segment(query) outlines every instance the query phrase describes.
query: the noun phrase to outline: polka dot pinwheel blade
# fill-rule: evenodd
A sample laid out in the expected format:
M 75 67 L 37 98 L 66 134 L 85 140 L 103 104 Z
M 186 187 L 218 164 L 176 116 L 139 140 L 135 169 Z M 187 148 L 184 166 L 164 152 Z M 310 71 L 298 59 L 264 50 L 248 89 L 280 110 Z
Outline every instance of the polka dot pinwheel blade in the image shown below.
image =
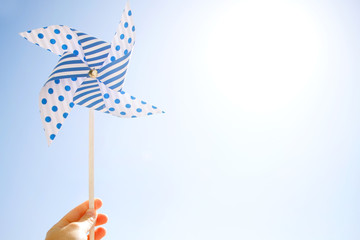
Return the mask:
M 75 92 L 78 87 L 85 78 L 79 78 L 75 81 L 68 78 L 59 80 L 49 81 L 45 84 L 41 90 L 39 98 L 39 104 L 41 117 L 44 128 L 45 133 L 47 140 L 49 146 L 54 139 L 61 128 L 65 120 L 68 116 L 72 108 L 74 107 L 73 98 Z
M 139 99 L 123 91 L 119 92 L 109 90 L 104 84 L 100 84 L 100 88 L 103 95 L 104 101 L 107 108 L 111 115 L 112 115 L 124 118 L 134 118 L 152 115 L 154 114 L 163 113 L 163 111 L 154 106 L 147 102 Z
M 38 46 L 43 48 L 60 56 L 67 52 L 71 52 L 77 55 L 82 59 L 84 57 L 83 50 L 81 46 L 78 42 L 78 38 L 75 30 L 70 28 L 66 26 L 56 25 L 40 28 L 20 33 L 22 37 Z
M 133 50 L 135 42 L 135 27 L 133 19 L 133 14 L 130 8 L 129 3 L 127 3 L 124 10 L 119 24 L 116 32 L 111 43 L 111 47 L 108 58 L 106 59 L 105 64 L 107 64 L 115 60 L 123 57 Z
M 124 118 L 132 118 L 151 115 L 159 113 L 164 113 L 160 109 L 123 91 L 123 87 L 127 70 L 135 42 L 135 28 L 133 20 L 133 14 L 127 2 L 124 10 L 117 30 L 111 44 L 69 27 L 61 25 L 54 25 L 25 32 L 19 33 L 22 37 L 31 42 L 60 56 L 61 57 L 42 89 L 40 93 L 40 112 L 48 144 L 50 145 L 55 138 L 74 105 L 79 105 L 94 110 Z

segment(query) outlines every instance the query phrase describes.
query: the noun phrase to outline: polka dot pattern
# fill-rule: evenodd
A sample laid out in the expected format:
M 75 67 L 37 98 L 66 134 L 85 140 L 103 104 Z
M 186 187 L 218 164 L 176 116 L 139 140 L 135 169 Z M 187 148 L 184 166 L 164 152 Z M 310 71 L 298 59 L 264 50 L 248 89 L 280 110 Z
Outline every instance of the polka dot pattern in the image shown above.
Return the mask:
M 80 85 L 83 78 L 79 79 L 81 81 L 73 81 L 70 79 L 61 79 L 61 81 L 50 81 L 45 84 L 41 90 L 40 95 L 40 112 L 48 142 L 49 145 L 57 134 L 59 130 L 62 126 L 63 122 L 68 116 L 71 111 L 73 105 L 75 104 L 72 102 L 75 91 Z M 68 91 L 65 90 L 66 86 L 68 86 L 70 90 Z
M 129 53 L 133 48 L 135 41 L 135 28 L 132 15 L 134 15 L 133 14 L 128 3 L 127 2 L 125 9 L 123 13 L 116 33 L 111 44 L 111 49 L 109 53 L 109 55 L 106 61 L 105 60 L 105 65 L 110 62 L 114 61 L 113 58 L 118 59 Z
M 119 92 L 113 91 L 104 85 L 105 84 L 99 83 L 100 89 L 104 97 L 103 99 L 107 108 L 108 108 L 110 114 L 116 116 L 126 118 L 130 118 L 146 116 L 152 115 L 156 113 L 161 113 L 161 110 L 153 108 L 153 105 L 149 104 L 145 101 L 139 99 L 123 91 Z
M 77 38 L 75 30 L 71 30 L 69 27 L 65 26 L 56 25 L 40 28 L 20 33 L 20 35 L 27 39 L 29 41 L 57 55 L 62 55 L 66 51 L 70 51 L 72 52 L 76 50 L 79 56 L 83 57 L 83 51 L 81 47 L 77 43 L 74 39 L 78 39 Z

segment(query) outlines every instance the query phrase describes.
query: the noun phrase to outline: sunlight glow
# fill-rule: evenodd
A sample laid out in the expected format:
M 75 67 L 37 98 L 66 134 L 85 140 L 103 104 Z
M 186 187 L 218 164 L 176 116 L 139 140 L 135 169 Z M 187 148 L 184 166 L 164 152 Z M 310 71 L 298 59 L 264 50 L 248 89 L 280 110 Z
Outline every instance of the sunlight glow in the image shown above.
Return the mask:
M 230 102 L 243 110 L 263 114 L 276 111 L 286 106 L 301 95 L 303 90 L 309 82 L 318 61 L 320 43 L 319 34 L 316 29 L 316 22 L 306 10 L 287 2 L 279 1 L 261 1 L 242 2 L 235 7 L 226 6 L 221 10 L 208 42 L 208 58 L 209 71 L 216 81 L 216 87 Z M 213 36 L 222 36 L 220 39 Z M 214 52 L 214 48 L 219 49 Z

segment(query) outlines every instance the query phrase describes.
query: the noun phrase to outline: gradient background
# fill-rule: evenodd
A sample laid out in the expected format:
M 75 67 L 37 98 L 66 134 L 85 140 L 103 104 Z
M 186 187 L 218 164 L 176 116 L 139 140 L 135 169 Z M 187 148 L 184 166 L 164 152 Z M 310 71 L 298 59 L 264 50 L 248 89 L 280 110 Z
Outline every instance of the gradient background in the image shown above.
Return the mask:
M 102 210 L 109 218 L 107 239 L 156 240 L 242 239 L 251 240 L 304 240 L 360 239 L 360 127 L 359 65 L 360 61 L 360 2 L 347 0 L 293 1 L 188 0 L 178 1 L 155 0 L 149 1 L 131 0 L 137 32 L 137 39 L 124 90 L 165 110 L 167 114 L 138 119 L 122 119 L 99 113 L 95 113 L 95 193 L 105 202 Z M 31 44 L 20 37 L 19 32 L 55 24 L 64 24 L 110 42 L 126 1 L 29 1 L 9 0 L 1 3 L 0 14 L 1 39 L 0 148 L 0 219 L 1 239 L 44 240 L 47 230 L 67 212 L 88 197 L 88 109 L 76 105 L 67 119 L 55 142 L 48 148 L 42 129 L 38 106 L 38 95 L 59 57 Z

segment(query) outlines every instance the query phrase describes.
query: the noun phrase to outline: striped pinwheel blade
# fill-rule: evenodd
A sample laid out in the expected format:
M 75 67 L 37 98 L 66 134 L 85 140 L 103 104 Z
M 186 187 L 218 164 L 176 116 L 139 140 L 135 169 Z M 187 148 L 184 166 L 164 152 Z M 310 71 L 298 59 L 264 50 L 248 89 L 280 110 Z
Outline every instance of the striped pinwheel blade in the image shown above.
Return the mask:
M 92 78 L 87 78 L 80 86 L 77 90 L 75 94 L 73 99 L 74 103 L 87 107 L 91 109 L 108 113 L 108 111 L 105 105 L 102 94 L 101 93 L 99 85 L 100 84 L 99 80 Z
M 109 63 L 100 69 L 98 72 L 99 73 L 98 78 L 102 83 L 110 89 L 114 91 L 121 91 L 122 88 L 124 84 L 126 74 L 130 59 L 131 53 L 130 51 L 129 53 L 128 53 L 122 57 L 115 60 Z

